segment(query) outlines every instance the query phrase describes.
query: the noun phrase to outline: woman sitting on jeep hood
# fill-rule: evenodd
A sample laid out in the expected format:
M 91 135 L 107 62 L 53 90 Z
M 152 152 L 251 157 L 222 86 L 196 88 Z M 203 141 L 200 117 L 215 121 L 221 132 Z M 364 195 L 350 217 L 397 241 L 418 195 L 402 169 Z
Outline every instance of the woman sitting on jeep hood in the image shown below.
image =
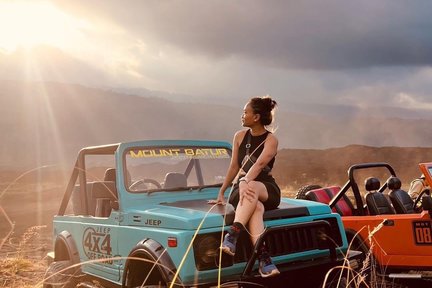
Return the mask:
M 278 141 L 274 134 L 267 130 L 268 126 L 273 122 L 273 111 L 277 103 L 268 96 L 252 98 L 244 107 L 244 111 L 241 118 L 243 126 L 250 129 L 237 131 L 233 140 L 233 152 L 231 162 L 223 184 L 219 192 L 217 200 L 208 201 L 212 203 L 225 204 L 224 191 L 230 186 L 234 179 L 237 180 L 233 187 L 229 201 L 236 209 L 234 222 L 225 236 L 221 249 L 226 253 L 233 256 L 235 253 L 238 236 L 243 229 L 247 229 L 254 245 L 265 229 L 263 219 L 264 211 L 277 208 L 280 203 L 281 194 L 279 188 L 271 174 L 277 151 Z M 262 277 L 274 276 L 280 273 L 272 261 L 264 244 L 259 254 L 259 271 Z

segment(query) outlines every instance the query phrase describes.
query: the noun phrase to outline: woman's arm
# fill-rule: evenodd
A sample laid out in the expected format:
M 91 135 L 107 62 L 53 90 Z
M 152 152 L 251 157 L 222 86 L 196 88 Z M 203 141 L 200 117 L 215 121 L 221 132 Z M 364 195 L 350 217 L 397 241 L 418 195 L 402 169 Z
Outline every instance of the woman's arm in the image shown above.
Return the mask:
M 232 151 L 232 155 L 229 167 L 222 186 L 221 187 L 219 191 L 218 197 L 216 201 L 208 201 L 211 203 L 224 203 L 224 194 L 225 190 L 229 187 L 237 175 L 240 168 L 238 164 L 238 152 L 241 141 L 245 133 L 245 131 L 244 130 L 236 132 L 233 138 Z

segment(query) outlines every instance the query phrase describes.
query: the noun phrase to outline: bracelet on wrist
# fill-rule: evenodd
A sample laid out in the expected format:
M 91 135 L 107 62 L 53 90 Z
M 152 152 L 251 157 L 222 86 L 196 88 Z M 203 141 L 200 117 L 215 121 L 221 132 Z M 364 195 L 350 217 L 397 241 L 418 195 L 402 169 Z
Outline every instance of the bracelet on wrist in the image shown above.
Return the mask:
M 243 182 L 242 181 L 246 182 L 247 185 L 249 181 L 248 181 L 246 177 L 243 177 L 239 179 L 239 182 Z

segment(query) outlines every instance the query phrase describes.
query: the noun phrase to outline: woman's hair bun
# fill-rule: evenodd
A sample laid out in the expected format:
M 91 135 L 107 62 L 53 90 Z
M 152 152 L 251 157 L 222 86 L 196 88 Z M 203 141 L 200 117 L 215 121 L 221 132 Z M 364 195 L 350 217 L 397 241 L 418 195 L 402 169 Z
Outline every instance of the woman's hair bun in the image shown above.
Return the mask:
M 267 96 L 263 96 L 262 99 L 264 103 L 264 106 L 268 109 L 265 109 L 271 111 L 277 106 L 277 102 L 274 100 L 268 95 Z
M 255 114 L 260 114 L 261 118 L 260 119 L 261 124 L 265 125 L 269 125 L 272 123 L 273 119 L 273 110 L 277 104 L 275 100 L 274 100 L 268 95 L 260 97 L 255 97 L 251 98 L 250 103 Z

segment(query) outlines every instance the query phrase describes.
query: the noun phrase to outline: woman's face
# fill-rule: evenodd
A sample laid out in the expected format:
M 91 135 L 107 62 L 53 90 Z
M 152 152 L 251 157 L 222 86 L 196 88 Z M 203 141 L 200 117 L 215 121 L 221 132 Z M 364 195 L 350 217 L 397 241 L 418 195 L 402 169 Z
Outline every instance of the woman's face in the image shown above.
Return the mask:
M 242 126 L 247 127 L 251 127 L 252 125 L 257 124 L 258 114 L 254 114 L 253 110 L 249 102 L 244 107 L 243 113 L 241 118 L 242 124 Z

